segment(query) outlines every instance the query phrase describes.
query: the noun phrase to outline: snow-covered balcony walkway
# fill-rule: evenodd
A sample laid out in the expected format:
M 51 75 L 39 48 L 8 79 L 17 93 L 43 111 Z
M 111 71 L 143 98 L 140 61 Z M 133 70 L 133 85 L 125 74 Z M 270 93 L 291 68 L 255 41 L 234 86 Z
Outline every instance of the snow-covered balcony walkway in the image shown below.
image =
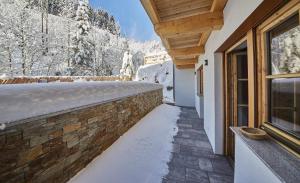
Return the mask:
M 109 148 L 85 168 L 69 181 L 69 183 L 161 183 L 187 183 L 229 183 L 233 182 L 233 169 L 229 164 L 225 157 L 213 154 L 213 152 L 203 128 L 203 120 L 199 119 L 195 109 L 177 107 L 163 104 L 152 111 L 118 140 Z
M 180 108 L 172 106 L 166 104 L 162 104 L 147 115 L 133 127 L 121 137 L 110 147 L 90 163 L 87 167 L 77 174 L 74 178 L 69 181 L 69 183 L 151 183 L 159 183 L 168 172 L 168 168 L 167 164 L 171 158 L 173 136 L 177 134 L 177 127 L 176 122 L 179 118 Z
M 137 82 L 88 82 L 86 83 L 64 83 L 13 85 L 5 85 L 0 88 L 0 145 L 1 165 L 0 182 L 54 182 L 89 183 L 174 183 L 189 182 L 193 183 L 208 182 L 232 182 L 233 172 L 226 159 L 222 156 L 214 155 L 210 144 L 203 128 L 203 120 L 199 119 L 195 109 L 185 108 L 162 104 L 162 85 Z

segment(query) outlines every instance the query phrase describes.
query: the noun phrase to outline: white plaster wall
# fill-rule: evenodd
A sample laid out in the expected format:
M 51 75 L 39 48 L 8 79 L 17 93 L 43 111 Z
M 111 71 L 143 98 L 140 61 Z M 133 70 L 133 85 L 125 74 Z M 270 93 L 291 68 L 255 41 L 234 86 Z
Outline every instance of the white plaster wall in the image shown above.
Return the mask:
M 184 69 L 178 70 L 180 69 L 175 68 L 175 80 L 174 78 L 175 84 L 175 104 L 179 106 L 195 107 L 195 93 L 194 95 L 195 87 L 195 75 L 194 77 L 195 70 L 193 69 Z
M 224 10 L 224 25 L 221 30 L 217 31 L 213 31 L 207 42 L 205 47 L 206 53 L 199 58 L 199 62 L 196 66 L 196 70 L 200 66 L 204 59 L 208 59 L 208 66 L 204 66 L 204 127 L 209 139 L 215 153 L 219 154 L 223 154 L 223 121 L 223 107 L 222 70 L 222 54 L 216 54 L 215 52 L 224 42 L 239 26 L 256 8 L 263 0 L 229 0 Z M 194 104 L 197 105 L 197 99 Z
M 240 137 L 236 135 L 235 138 L 236 138 L 235 145 L 235 159 L 234 178 L 234 182 L 237 183 L 279 183 L 281 182 L 267 166 L 261 161 L 245 143 Z

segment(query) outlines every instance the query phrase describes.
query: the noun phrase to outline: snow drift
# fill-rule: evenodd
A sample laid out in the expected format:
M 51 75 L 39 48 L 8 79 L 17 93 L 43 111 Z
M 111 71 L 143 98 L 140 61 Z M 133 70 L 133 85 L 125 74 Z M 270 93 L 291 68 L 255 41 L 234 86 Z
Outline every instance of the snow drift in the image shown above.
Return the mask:
M 154 83 L 158 83 L 163 85 L 163 89 L 164 101 L 167 102 L 173 103 L 174 102 L 173 93 L 173 65 L 172 61 L 167 61 L 167 62 L 160 64 L 152 64 L 141 66 L 138 70 L 136 76 L 136 81 L 142 81 Z

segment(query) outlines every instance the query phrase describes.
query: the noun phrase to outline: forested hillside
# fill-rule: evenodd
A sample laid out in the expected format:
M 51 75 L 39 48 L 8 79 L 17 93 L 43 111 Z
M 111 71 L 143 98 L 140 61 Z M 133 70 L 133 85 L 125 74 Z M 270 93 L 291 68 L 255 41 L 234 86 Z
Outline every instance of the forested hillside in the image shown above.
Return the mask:
M 41 10 L 42 7 L 50 14 L 63 17 L 70 18 L 75 20 L 76 16 L 76 12 L 78 8 L 79 2 L 78 0 L 44 0 L 44 4 L 41 4 L 41 0 L 25 0 L 27 3 L 28 8 L 36 10 Z M 115 35 L 119 35 L 120 33 L 120 28 L 118 24 L 116 22 L 114 17 L 112 16 L 106 11 L 102 9 L 94 9 L 90 6 L 88 6 L 88 11 L 87 13 L 89 17 L 89 21 L 91 25 L 96 27 L 96 28 L 108 30 L 111 33 Z
M 44 75 L 48 76 L 59 75 L 96 75 L 101 76 L 116 75 L 120 74 L 124 53 L 128 50 L 133 57 L 133 61 L 137 69 L 143 62 L 143 58 L 145 54 L 153 52 L 160 51 L 164 49 L 158 41 L 140 42 L 134 40 L 130 40 L 122 36 L 120 27 L 116 22 L 113 16 L 104 10 L 91 8 L 86 1 L 70 0 L 0 0 L 0 74 L 8 77 L 15 76 L 31 76 Z

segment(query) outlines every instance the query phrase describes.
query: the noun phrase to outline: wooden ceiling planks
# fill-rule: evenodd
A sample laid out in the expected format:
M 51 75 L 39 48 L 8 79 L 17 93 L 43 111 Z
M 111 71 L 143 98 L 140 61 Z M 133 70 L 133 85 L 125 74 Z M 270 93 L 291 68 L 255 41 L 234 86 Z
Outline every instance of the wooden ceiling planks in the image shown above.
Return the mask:
M 153 24 L 159 23 L 161 21 L 159 17 L 159 15 L 157 11 L 157 8 L 154 2 L 154 0 L 141 0 L 142 2 L 142 4 L 151 20 Z
M 181 18 L 188 17 L 194 15 L 198 15 L 202 13 L 209 12 L 213 3 L 212 0 L 171 0 L 173 1 L 167 0 L 155 0 L 157 7 L 159 15 L 162 21 L 167 21 Z
M 228 0 L 141 0 L 141 1 L 153 24 L 156 31 L 161 38 L 163 43 L 171 57 L 175 60 L 172 62 L 180 64 L 180 69 L 190 68 L 195 62 L 199 55 L 204 53 L 204 47 L 211 33 L 211 31 L 220 29 L 223 25 L 223 10 Z M 182 67 L 186 65 L 188 67 Z
M 174 49 L 187 48 L 198 46 L 198 45 L 200 34 L 195 35 L 189 36 L 174 38 L 169 38 L 168 40 L 170 47 L 170 49 Z

